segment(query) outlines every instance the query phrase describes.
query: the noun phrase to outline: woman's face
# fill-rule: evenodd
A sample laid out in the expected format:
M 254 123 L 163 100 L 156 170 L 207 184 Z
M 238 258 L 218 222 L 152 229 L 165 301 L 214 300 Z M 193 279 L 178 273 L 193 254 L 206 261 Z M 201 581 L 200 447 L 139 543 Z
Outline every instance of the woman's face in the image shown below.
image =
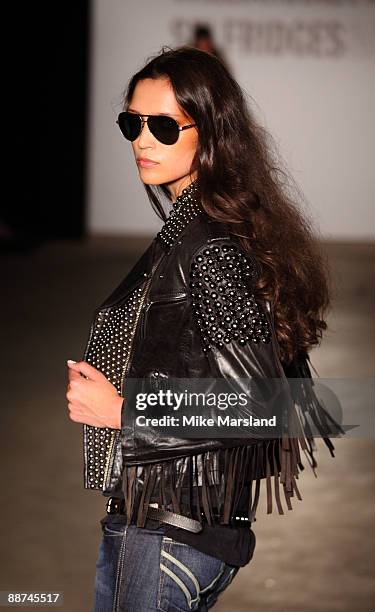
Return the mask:
M 197 148 L 198 138 L 198 132 L 196 127 L 180 131 L 178 141 L 172 145 L 166 145 L 158 141 L 149 130 L 147 123 L 144 123 L 140 134 L 136 140 L 132 142 L 133 151 L 137 162 L 140 177 L 144 184 L 155 185 L 165 184 L 169 189 L 173 198 L 180 194 L 182 189 L 196 178 L 196 171 L 190 173 L 191 165 Z M 178 105 L 169 79 L 151 79 L 147 78 L 137 83 L 131 100 L 126 110 L 135 112 L 142 116 L 144 114 L 166 114 L 174 118 L 181 127 L 195 122 L 191 118 L 186 116 Z M 139 162 L 140 158 L 151 160 L 158 163 L 149 167 L 142 167 Z

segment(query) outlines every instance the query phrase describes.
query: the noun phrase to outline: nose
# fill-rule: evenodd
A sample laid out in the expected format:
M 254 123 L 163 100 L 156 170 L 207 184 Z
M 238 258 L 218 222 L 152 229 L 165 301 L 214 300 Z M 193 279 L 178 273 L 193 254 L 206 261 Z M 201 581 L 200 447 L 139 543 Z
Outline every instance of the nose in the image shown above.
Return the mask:
M 138 138 L 138 144 L 140 148 L 144 148 L 148 146 L 150 146 L 150 144 L 154 143 L 154 137 L 151 133 L 148 126 L 147 121 L 146 119 L 142 118 L 141 132 Z

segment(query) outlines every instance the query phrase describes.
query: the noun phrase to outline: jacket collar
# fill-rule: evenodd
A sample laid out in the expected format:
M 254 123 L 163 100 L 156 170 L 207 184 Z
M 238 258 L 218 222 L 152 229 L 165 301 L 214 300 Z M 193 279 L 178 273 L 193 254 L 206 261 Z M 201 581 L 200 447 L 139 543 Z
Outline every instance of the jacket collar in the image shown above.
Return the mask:
M 156 238 L 164 247 L 168 251 L 169 251 L 188 224 L 197 216 L 203 212 L 200 202 L 197 179 L 188 185 L 176 199 L 176 201 L 172 204 L 172 208 L 161 230 L 157 233 Z
M 113 306 L 122 301 L 137 287 L 141 285 L 152 277 L 153 270 L 161 259 L 171 248 L 188 224 L 202 212 L 204 212 L 200 205 L 200 201 L 198 197 L 197 181 L 193 181 L 187 187 L 183 189 L 181 194 L 172 205 L 170 213 L 162 228 L 157 234 L 152 242 L 124 279 L 100 305 L 96 311 Z

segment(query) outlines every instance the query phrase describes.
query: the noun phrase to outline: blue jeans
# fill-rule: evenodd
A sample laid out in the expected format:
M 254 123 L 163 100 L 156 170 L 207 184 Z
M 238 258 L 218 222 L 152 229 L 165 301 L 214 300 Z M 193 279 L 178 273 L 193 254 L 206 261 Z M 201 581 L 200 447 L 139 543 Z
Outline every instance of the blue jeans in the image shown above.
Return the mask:
M 94 612 L 165 612 L 204 611 L 213 606 L 219 595 L 231 582 L 239 569 L 216 558 L 201 552 L 184 543 L 179 543 L 164 535 L 162 526 L 155 530 L 140 528 L 119 521 L 119 515 L 108 515 L 100 521 L 102 528 L 102 535 L 96 567 L 94 605 Z

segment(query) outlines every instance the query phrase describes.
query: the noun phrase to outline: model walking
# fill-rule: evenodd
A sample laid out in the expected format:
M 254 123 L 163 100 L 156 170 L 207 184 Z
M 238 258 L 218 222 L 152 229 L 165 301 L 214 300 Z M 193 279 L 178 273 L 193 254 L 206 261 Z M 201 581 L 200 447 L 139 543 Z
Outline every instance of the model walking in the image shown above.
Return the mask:
M 151 419 L 143 426 L 135 426 L 136 400 L 138 391 L 159 393 L 182 379 L 216 382 L 204 391 L 219 389 L 219 381 L 232 381 L 236 392 L 246 391 L 246 380 L 267 380 L 263 402 L 253 396 L 244 408 L 230 407 L 230 416 L 270 416 L 280 397 L 290 398 L 289 413 L 299 408 L 312 416 L 333 457 L 333 447 L 325 428 L 325 413 L 307 382 L 310 376 L 307 353 L 318 343 L 326 326 L 323 315 L 329 304 L 326 265 L 307 221 L 284 187 L 282 171 L 275 165 L 265 130 L 258 125 L 247 106 L 242 90 L 217 57 L 190 47 L 163 50 L 130 79 L 118 121 L 122 134 L 131 142 L 140 177 L 154 210 L 164 222 L 160 231 L 124 280 L 95 311 L 83 361 L 69 364 L 68 405 L 71 420 L 84 424 L 85 488 L 102 491 L 108 498 L 106 515 L 101 521 L 103 532 L 96 569 L 95 611 L 203 610 L 212 607 L 221 593 L 252 558 L 256 540 L 251 526 L 255 518 L 262 480 L 266 483 L 267 513 L 271 513 L 275 502 L 279 513 L 292 508 L 291 497 L 302 498 L 296 483 L 301 465 L 300 447 L 315 469 L 314 440 L 302 429 L 290 436 L 213 436 L 207 427 L 199 437 L 163 434 Z M 290 392 L 288 377 L 300 377 L 306 392 L 303 398 Z M 202 406 L 200 416 L 212 415 L 213 407 Z

